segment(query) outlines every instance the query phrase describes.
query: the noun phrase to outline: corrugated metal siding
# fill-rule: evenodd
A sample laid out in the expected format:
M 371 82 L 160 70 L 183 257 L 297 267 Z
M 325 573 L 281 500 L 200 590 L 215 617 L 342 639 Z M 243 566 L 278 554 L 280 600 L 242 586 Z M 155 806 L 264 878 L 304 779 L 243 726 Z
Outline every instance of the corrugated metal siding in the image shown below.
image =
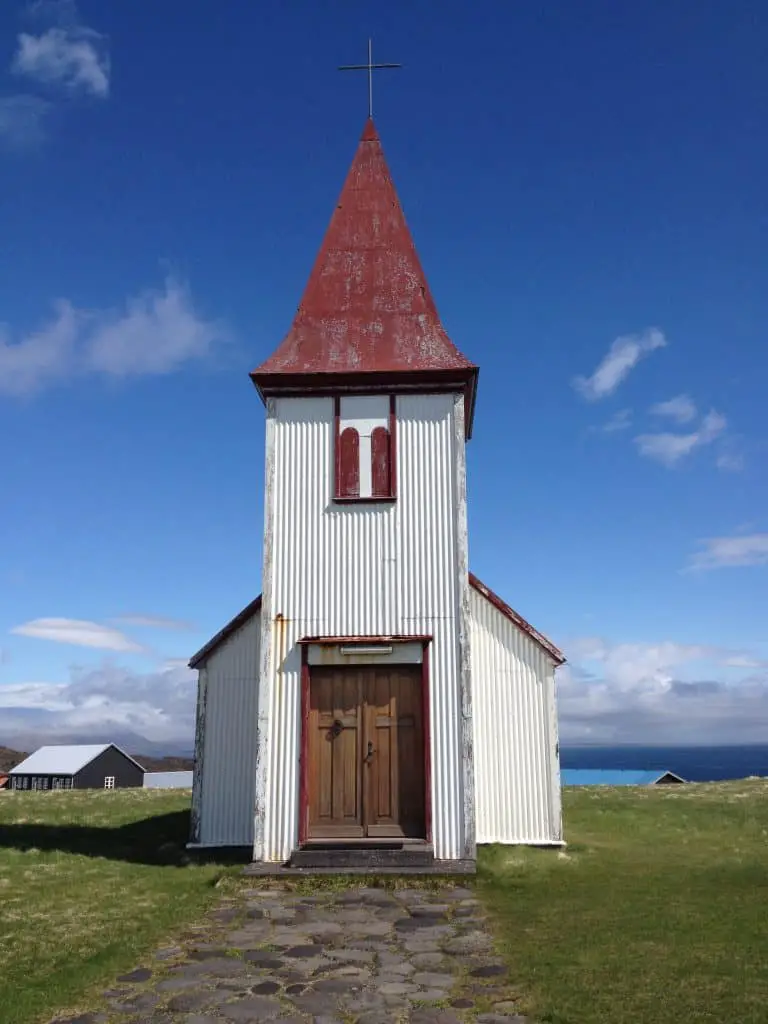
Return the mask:
M 333 404 L 330 398 L 275 399 L 273 487 L 266 500 L 272 503 L 272 566 L 264 581 L 265 604 L 271 611 L 270 637 L 276 654 L 270 661 L 275 667 L 270 695 L 263 856 L 275 862 L 287 858 L 297 842 L 300 715 L 300 656 L 295 642 L 305 635 L 433 634 L 434 639 L 430 653 L 433 835 L 436 857 L 455 860 L 463 854 L 463 802 L 459 728 L 457 534 L 455 510 L 456 462 L 453 395 L 430 395 L 397 397 L 397 502 L 384 506 L 334 506 L 331 502 Z
M 534 642 L 475 589 L 471 587 L 471 655 L 472 663 L 477 843 L 539 843 L 558 842 L 561 838 L 559 794 L 553 695 L 554 669 L 552 661 Z
M 200 804 L 200 829 L 198 841 L 202 846 L 251 846 L 253 839 L 256 732 L 258 708 L 260 641 L 260 615 L 256 614 L 210 655 L 205 664 L 207 683 L 202 785 Z

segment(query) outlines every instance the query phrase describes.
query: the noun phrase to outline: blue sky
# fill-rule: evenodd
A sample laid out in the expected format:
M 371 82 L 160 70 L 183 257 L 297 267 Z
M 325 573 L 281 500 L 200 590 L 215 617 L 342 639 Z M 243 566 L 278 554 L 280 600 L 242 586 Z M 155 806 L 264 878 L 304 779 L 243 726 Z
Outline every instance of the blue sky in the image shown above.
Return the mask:
M 571 663 L 560 678 L 563 740 L 764 740 L 768 734 L 768 487 L 766 482 L 768 341 L 768 74 L 763 57 L 768 11 L 762 1 L 546 4 L 442 3 L 386 3 L 171 0 L 156 6 L 84 0 L 0 6 L 0 455 L 0 740 L 124 730 L 165 745 L 189 740 L 194 686 L 185 659 L 260 589 L 264 410 L 246 374 L 278 345 L 290 322 L 362 128 L 367 104 L 365 76 L 336 73 L 337 64 L 364 61 L 369 34 L 377 59 L 406 65 L 376 77 L 373 112 L 443 322 L 456 344 L 482 367 L 475 433 L 469 449 L 471 557 L 473 571 L 565 649 Z

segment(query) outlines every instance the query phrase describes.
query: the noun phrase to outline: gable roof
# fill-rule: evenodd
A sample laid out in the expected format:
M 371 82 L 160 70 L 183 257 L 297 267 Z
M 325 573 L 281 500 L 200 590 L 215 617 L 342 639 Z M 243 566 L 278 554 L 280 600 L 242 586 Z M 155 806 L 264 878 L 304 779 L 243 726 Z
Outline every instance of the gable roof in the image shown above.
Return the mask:
M 467 434 L 471 429 L 478 369 L 452 343 L 441 322 L 393 184 L 376 128 L 369 118 L 289 332 L 273 354 L 250 374 L 262 397 L 310 388 L 346 386 L 424 386 L 430 383 L 464 389 L 467 400 Z
M 475 589 L 536 643 L 552 658 L 556 665 L 565 663 L 565 657 L 555 645 L 540 633 L 476 577 L 470 572 L 469 583 Z M 189 668 L 196 668 L 218 647 L 261 609 L 261 595 L 259 595 L 206 643 L 189 661 Z
M 678 775 L 668 770 L 581 769 L 561 769 L 561 782 L 566 785 L 638 785 L 642 786 L 656 784 L 664 780 L 681 783 L 687 781 Z
M 11 770 L 9 774 L 66 775 L 73 775 L 89 764 L 108 748 L 113 747 L 140 769 L 144 770 L 140 764 L 114 744 L 109 743 L 97 745 L 48 745 L 40 748 Z
M 473 574 L 469 572 L 469 581 L 471 586 L 484 597 L 502 614 L 515 624 L 520 630 L 528 635 L 542 650 L 549 655 L 558 666 L 565 663 L 566 657 L 551 641 L 537 630 Z
M 190 668 L 194 669 L 205 660 L 207 656 L 217 648 L 261 609 L 262 595 L 259 595 L 237 614 L 202 647 L 193 655 L 188 664 Z

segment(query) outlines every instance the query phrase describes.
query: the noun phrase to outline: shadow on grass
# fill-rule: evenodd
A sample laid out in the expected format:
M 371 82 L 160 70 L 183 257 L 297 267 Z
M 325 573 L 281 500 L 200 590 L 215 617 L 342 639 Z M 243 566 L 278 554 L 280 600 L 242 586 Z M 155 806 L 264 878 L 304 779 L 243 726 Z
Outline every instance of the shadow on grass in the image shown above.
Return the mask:
M 151 817 L 118 827 L 105 827 L 41 824 L 0 824 L 0 849 L 54 851 L 139 864 L 185 867 L 194 862 L 228 864 L 247 863 L 250 859 L 250 848 L 219 848 L 209 851 L 187 851 L 186 846 L 189 829 L 190 812 L 186 810 Z

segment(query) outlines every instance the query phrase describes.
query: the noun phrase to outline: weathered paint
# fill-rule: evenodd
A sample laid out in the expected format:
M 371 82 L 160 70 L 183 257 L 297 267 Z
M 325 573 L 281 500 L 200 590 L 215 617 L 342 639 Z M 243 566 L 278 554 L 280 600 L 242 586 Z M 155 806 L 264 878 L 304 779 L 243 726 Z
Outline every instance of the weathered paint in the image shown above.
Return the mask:
M 200 844 L 202 804 L 202 792 L 204 775 L 205 753 L 205 735 L 207 716 L 207 672 L 204 664 L 200 664 L 198 668 L 198 678 L 196 712 L 195 750 L 192 799 L 190 819 L 190 835 L 189 839 L 191 846 Z
M 259 716 L 257 730 L 254 803 L 252 811 L 254 820 L 253 833 L 253 856 L 256 861 L 266 860 L 266 838 L 268 807 L 267 782 L 269 776 L 270 736 L 270 724 L 272 711 L 273 657 L 272 616 L 273 612 L 272 589 L 271 584 L 274 560 L 274 519 L 275 497 L 279 482 L 277 478 L 275 448 L 276 426 L 275 422 L 277 405 L 275 398 L 266 401 L 265 470 L 264 501 L 264 538 L 262 567 L 263 587 L 262 591 L 259 682 Z
M 452 395 L 398 396 L 398 497 L 395 503 L 339 506 L 332 501 L 332 480 L 334 416 L 332 398 L 271 399 L 266 520 L 270 567 L 264 574 L 262 643 L 276 646 L 275 621 L 281 621 L 282 655 L 262 651 L 262 706 L 260 710 L 260 757 L 265 765 L 263 798 L 263 838 L 254 855 L 269 862 L 285 860 L 297 843 L 300 724 L 301 639 L 313 636 L 432 636 L 430 713 L 433 831 L 436 857 L 447 860 L 462 859 L 465 848 L 465 802 L 463 790 L 459 622 L 461 606 L 457 500 L 464 498 L 463 484 L 458 485 L 456 404 Z
M 470 606 L 468 572 L 468 544 L 466 482 L 466 457 L 464 415 L 464 404 L 457 395 L 454 400 L 454 502 L 456 526 L 455 547 L 455 565 L 457 601 L 458 659 L 458 679 L 460 699 L 460 747 L 463 807 L 463 859 L 476 858 L 476 842 L 472 694 L 470 642 Z
M 198 705 L 198 735 L 193 793 L 193 828 L 191 844 L 204 846 L 251 846 L 253 842 L 253 816 L 255 773 L 256 729 L 258 718 L 261 615 L 256 612 L 209 654 L 200 670 Z
M 366 376 L 368 385 L 385 391 L 397 383 L 398 376 L 420 374 L 421 385 L 447 380 L 466 394 L 468 409 L 466 428 L 470 430 L 478 369 L 452 344 L 441 322 L 401 208 L 376 130 L 368 120 L 290 330 L 273 355 L 250 375 L 263 396 L 304 388 L 333 385 L 335 379 Z
M 506 615 L 475 586 L 470 587 L 476 807 L 478 843 L 521 843 L 542 844 L 559 843 L 562 838 L 556 722 L 554 710 L 554 659 L 511 618 Z

